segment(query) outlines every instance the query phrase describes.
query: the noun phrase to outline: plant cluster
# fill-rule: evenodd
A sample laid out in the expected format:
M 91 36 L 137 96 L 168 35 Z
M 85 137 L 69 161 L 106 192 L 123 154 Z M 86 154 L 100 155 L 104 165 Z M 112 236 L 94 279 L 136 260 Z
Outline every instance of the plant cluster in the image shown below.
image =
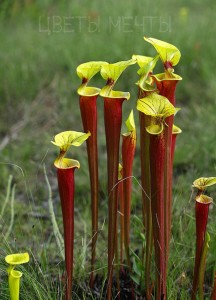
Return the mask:
M 173 163 L 176 139 L 181 130 L 174 123 L 174 116 L 179 110 L 175 105 L 175 92 L 177 84 L 183 79 L 174 72 L 174 68 L 179 62 L 181 55 L 179 50 L 171 44 L 152 38 L 145 38 L 155 49 L 157 53 L 155 57 L 149 57 L 133 54 L 132 59 L 111 64 L 103 61 L 95 61 L 84 63 L 78 66 L 77 73 L 82 81 L 78 91 L 84 134 L 71 131 L 63 132 L 55 136 L 53 143 L 60 147 L 60 153 L 55 163 L 58 174 L 59 189 L 62 207 L 65 241 L 65 258 L 67 275 L 66 290 L 66 299 L 70 299 L 72 283 L 73 257 L 73 237 L 74 227 L 73 223 L 74 195 L 74 170 L 79 167 L 79 162 L 63 158 L 65 153 L 71 145 L 78 146 L 86 139 L 87 147 L 91 190 L 92 228 L 91 267 L 90 287 L 94 287 L 94 274 L 98 227 L 98 157 L 97 134 L 97 99 L 100 95 L 104 100 L 104 118 L 107 154 L 107 173 L 108 181 L 107 185 L 108 205 L 108 262 L 107 285 L 107 300 L 112 299 L 112 287 L 114 271 L 116 266 L 123 263 L 124 255 L 130 273 L 133 266 L 131 261 L 130 244 L 130 221 L 132 181 L 132 169 L 136 143 L 136 130 L 132 110 L 126 124 L 129 132 L 122 134 L 122 145 L 120 146 L 122 119 L 122 105 L 129 100 L 130 96 L 129 92 L 115 91 L 113 89 L 122 72 L 128 67 L 137 63 L 139 67 L 138 73 L 140 77 L 137 83 L 138 87 L 138 98 L 136 107 L 139 112 L 140 126 L 140 155 L 142 194 L 143 222 L 145 239 L 144 248 L 145 274 L 145 294 L 147 299 L 151 299 L 152 295 L 157 299 L 167 299 L 167 290 L 166 286 L 172 218 L 172 189 Z M 209 237 L 206 233 L 206 228 L 209 204 L 213 201 L 203 193 L 205 187 L 215 182 L 215 177 L 196 180 L 193 185 L 199 189 L 196 198 L 196 218 L 197 244 L 192 295 L 193 300 L 199 285 L 201 299 L 203 299 L 203 286 L 206 254 L 208 247 Z M 89 86 L 89 81 L 98 71 L 106 82 L 105 86 L 101 89 Z M 159 59 L 163 62 L 164 72 L 159 74 L 153 74 L 153 70 Z M 118 210 L 120 214 L 120 248 L 118 241 Z M 151 266 L 153 257 L 155 268 L 155 279 L 151 273 Z M 203 180 L 208 182 L 200 187 Z M 119 260 L 119 247 L 120 249 L 120 263 Z M 122 165 L 120 159 L 121 151 Z
M 157 300 L 168 299 L 167 290 L 167 282 L 172 220 L 172 185 L 174 153 L 177 135 L 181 133 L 181 129 L 174 124 L 174 117 L 179 110 L 176 106 L 175 95 L 176 85 L 183 79 L 174 72 L 174 68 L 179 62 L 181 55 L 179 50 L 171 44 L 152 38 L 145 38 L 156 50 L 155 58 L 139 55 L 133 55 L 131 59 L 111 64 L 103 61 L 94 61 L 81 64 L 77 68 L 77 74 L 81 80 L 81 84 L 77 91 L 79 96 L 79 102 L 84 132 L 70 131 L 61 132 L 54 137 L 52 143 L 59 148 L 59 153 L 54 162 L 57 172 L 58 185 L 61 204 L 64 230 L 65 272 L 64 296 L 66 300 L 70 300 L 72 295 L 74 252 L 74 204 L 75 186 L 74 182 L 75 170 L 80 168 L 80 161 L 65 157 L 71 146 L 81 146 L 86 140 L 90 179 L 92 228 L 91 237 L 91 273 L 89 283 L 91 289 L 95 285 L 95 268 L 98 233 L 98 219 L 99 187 L 98 164 L 97 101 L 98 95 L 104 99 L 104 116 L 107 156 L 108 243 L 107 280 L 107 286 L 106 299 L 111 300 L 114 296 L 112 287 L 115 274 L 117 279 L 117 288 L 121 297 L 120 273 L 124 274 L 126 268 L 131 277 L 131 298 L 136 298 L 134 286 L 138 281 L 132 270 L 141 277 L 145 290 L 142 295 L 148 300 L 153 298 Z M 144 246 L 141 261 L 144 261 L 144 269 L 140 270 L 136 265 L 135 254 L 130 247 L 130 225 L 133 167 L 137 138 L 133 109 L 126 120 L 127 133 L 121 134 L 122 120 L 122 109 L 123 103 L 128 101 L 131 93 L 113 90 L 117 81 L 125 69 L 137 63 L 139 67 L 138 73 L 140 77 L 137 83 L 138 89 L 138 99 L 136 105 L 139 115 L 141 184 L 142 188 L 142 220 L 144 231 L 140 243 Z M 216 177 L 202 178 L 193 181 L 193 187 L 197 189 L 195 200 L 196 234 L 196 250 L 193 282 L 190 299 L 195 300 L 198 291 L 200 299 L 204 299 L 203 287 L 207 252 L 209 248 L 210 238 L 206 230 L 207 226 L 209 206 L 214 200 L 205 194 L 206 187 L 216 184 Z M 12 300 L 18 300 L 21 272 L 14 270 L 15 265 L 29 262 L 29 255 L 25 253 L 8 255 L 5 261 L 11 265 L 8 269 L 10 296 Z M 89 86 L 89 81 L 99 72 L 106 83 L 102 89 Z M 158 74 L 152 73 L 159 59 L 162 63 L 165 72 Z M 211 299 L 215 300 L 216 290 L 216 280 L 214 280 Z M 59 232 L 59 244 L 63 243 Z M 152 265 L 156 267 L 152 275 Z M 117 234 L 120 226 L 120 235 Z

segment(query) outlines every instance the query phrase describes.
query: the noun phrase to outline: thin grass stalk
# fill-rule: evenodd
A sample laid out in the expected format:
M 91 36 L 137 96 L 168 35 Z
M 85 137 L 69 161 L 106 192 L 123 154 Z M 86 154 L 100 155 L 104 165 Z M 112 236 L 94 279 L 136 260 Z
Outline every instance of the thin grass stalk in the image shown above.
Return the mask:
M 123 263 L 124 253 L 124 234 L 125 230 L 124 227 L 125 209 L 125 205 L 123 195 L 123 189 L 122 172 L 122 168 L 121 164 L 119 164 L 118 183 L 117 190 L 118 188 L 118 204 L 119 210 L 120 228 L 120 265 L 124 264 Z M 116 248 L 118 252 L 118 242 L 116 242 Z
M 115 251 L 116 239 L 117 231 L 116 233 L 117 223 L 117 209 L 118 211 L 117 193 L 118 189 L 116 187 L 118 180 L 119 149 L 120 134 L 122 121 L 122 104 L 125 99 L 123 98 L 108 98 L 104 97 L 104 117 L 106 138 L 107 156 L 108 183 L 108 208 L 109 212 L 108 219 L 109 217 L 108 232 L 108 285 L 107 298 L 111 300 L 112 288 L 113 265 L 115 258 Z
M 199 285 L 199 300 L 204 300 L 204 289 L 203 291 L 204 280 L 206 264 L 206 258 L 209 247 L 210 235 L 209 237 L 208 231 L 205 236 L 205 241 L 203 247 L 200 263 L 199 274 L 199 279 L 198 277 Z
M 14 209 L 14 204 L 15 196 L 16 184 L 14 184 L 12 188 L 11 195 L 11 215 L 10 224 L 8 229 L 5 235 L 5 239 L 7 240 L 12 231 L 14 223 L 14 214 L 15 216 Z
M 117 291 L 117 295 L 119 300 L 120 298 L 121 293 L 120 284 L 120 271 L 119 254 L 119 242 L 122 243 L 121 242 L 121 235 L 120 238 L 120 242 L 118 236 L 118 219 L 117 217 L 116 230 L 116 236 L 115 247 L 115 251 L 114 264 L 116 267 L 116 277 Z M 120 245 L 121 248 L 121 244 Z M 118 198 L 117 199 L 118 201 Z
M 5 200 L 2 206 L 0 216 L 0 218 L 1 220 L 4 214 L 5 209 L 10 198 L 11 191 L 12 187 L 12 182 L 13 176 L 11 175 L 9 175 L 7 187 L 6 193 Z
M 151 276 L 150 276 L 152 252 L 153 245 L 152 224 L 151 200 L 151 190 L 150 167 L 150 155 L 149 151 L 150 137 L 148 132 L 147 134 L 146 128 L 150 123 L 150 117 L 145 115 L 141 112 L 139 113 L 140 121 L 140 148 L 141 170 L 141 177 L 142 191 L 143 213 L 143 217 L 146 235 L 146 252 L 145 257 L 146 255 L 145 264 L 145 282 L 147 299 L 150 299 L 151 295 L 150 290 L 150 284 Z
M 87 146 L 88 159 L 90 179 L 91 191 L 91 203 L 92 225 L 92 232 L 91 253 L 91 270 L 90 283 L 90 287 L 93 287 L 94 283 L 94 268 L 96 256 L 96 246 L 98 235 L 98 159 L 97 136 L 97 106 L 96 108 L 97 95 L 92 96 L 80 96 L 80 108 L 83 126 L 85 132 L 91 132 L 91 136 L 86 140 Z
M 122 264 L 123 266 L 124 254 L 124 243 L 125 239 L 124 235 L 125 229 L 124 223 L 125 211 L 124 199 L 123 194 L 123 186 L 122 182 L 119 182 L 119 204 L 120 222 L 120 258 L 121 270 L 123 269 Z
M 179 134 L 183 131 L 180 128 L 174 125 L 173 124 L 172 132 L 172 136 L 171 151 L 171 158 L 172 170 L 173 170 L 174 154 L 175 153 L 176 141 L 178 134 Z
M 213 287 L 213 288 L 211 296 L 211 300 L 215 300 L 216 298 L 216 271 L 214 271 Z
M 124 258 L 124 254 L 125 252 L 127 263 L 127 265 L 129 269 L 129 272 L 132 273 L 132 271 L 129 253 L 130 233 L 130 212 L 131 206 L 127 199 L 128 195 L 125 198 L 125 192 L 128 192 L 130 196 L 131 191 L 132 190 L 128 187 L 129 183 L 127 184 L 125 190 L 124 187 L 124 182 L 129 180 L 127 179 L 131 179 L 132 173 L 132 169 L 131 167 L 130 177 L 129 175 L 123 178 L 122 179 L 124 172 L 122 166 L 121 169 L 119 173 L 118 194 L 119 203 L 120 223 L 120 263 L 121 265 L 120 274 L 125 275 L 125 273 L 123 265 Z M 124 144 L 128 144 L 129 140 L 129 139 L 124 140 L 125 136 L 123 136 L 123 140 L 122 147 L 123 149 L 123 145 L 125 146 L 124 151 L 122 149 L 122 157 L 124 157 L 127 152 L 126 150 L 128 147 Z M 130 167 L 130 162 L 132 163 L 134 155 L 135 149 L 135 145 L 133 141 L 133 145 L 132 148 L 134 148 L 134 152 L 129 150 L 130 155 L 129 156 L 129 169 Z M 131 299 L 133 300 L 134 298 L 134 288 L 132 283 L 131 288 L 131 293 L 132 291 Z M 125 162 L 123 158 L 124 164 L 127 169 L 127 165 L 126 163 L 128 159 L 125 160 Z M 121 289 L 119 288 L 120 293 L 119 293 L 118 297 L 121 297 Z M 131 136 L 130 139 L 131 141 Z M 132 185 L 132 180 L 131 183 Z M 127 247 L 126 245 L 127 242 Z
M 52 196 L 52 190 L 48 179 L 45 163 L 43 166 L 45 180 L 47 185 L 48 193 L 48 200 L 49 214 L 51 219 L 53 230 L 54 235 L 62 258 L 63 260 L 65 259 L 64 252 L 64 241 L 59 229 L 56 219 L 53 205 Z
M 123 252 L 124 226 L 123 220 L 124 216 L 124 211 L 123 194 L 122 175 L 122 166 L 123 165 L 119 164 L 118 171 L 118 183 L 116 189 L 117 187 L 117 197 L 118 213 L 116 225 L 116 231 L 115 252 L 115 262 L 117 272 L 116 279 L 118 295 L 118 299 L 120 299 L 121 295 L 120 282 L 120 273 L 122 270 L 120 266 L 122 266 L 123 260 Z M 119 237 L 118 231 L 119 229 L 119 224 L 120 226 L 120 240 Z M 119 247 L 120 249 L 120 256 L 119 253 Z

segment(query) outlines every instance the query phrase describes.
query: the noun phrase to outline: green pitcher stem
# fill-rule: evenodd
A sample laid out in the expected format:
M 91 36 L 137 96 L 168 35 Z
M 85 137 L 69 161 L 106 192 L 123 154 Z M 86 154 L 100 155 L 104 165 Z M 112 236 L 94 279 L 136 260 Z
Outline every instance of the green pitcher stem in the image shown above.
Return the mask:
M 9 286 L 10 296 L 10 300 L 19 300 L 20 283 L 20 279 L 22 275 L 22 273 L 13 269 L 14 267 L 15 266 L 11 266 L 7 269 L 10 269 L 9 278 Z

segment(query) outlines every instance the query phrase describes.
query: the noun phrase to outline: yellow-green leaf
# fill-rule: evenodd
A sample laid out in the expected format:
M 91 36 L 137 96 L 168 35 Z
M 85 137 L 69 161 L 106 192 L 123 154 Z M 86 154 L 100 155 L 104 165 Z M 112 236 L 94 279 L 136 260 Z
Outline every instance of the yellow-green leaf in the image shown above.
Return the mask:
M 164 128 L 164 126 L 162 122 L 158 124 L 153 124 L 146 127 L 146 131 L 150 134 L 154 135 L 158 135 L 162 133 Z
M 137 73 L 139 74 L 137 75 L 144 76 L 148 76 L 150 72 L 152 72 L 159 58 L 159 55 L 156 55 L 155 57 L 150 60 L 148 60 L 145 64 L 143 63 L 142 67 L 139 69 Z
M 27 253 L 18 253 L 16 254 L 12 254 L 8 255 L 5 257 L 5 261 L 10 265 L 7 269 L 9 286 L 10 295 L 10 299 L 13 300 L 17 300 L 19 299 L 20 279 L 21 275 L 22 277 L 22 273 L 20 271 L 14 270 L 15 266 L 29 262 L 29 254 Z
M 155 90 L 154 86 L 153 88 L 152 86 L 153 80 L 150 76 L 150 75 L 154 68 L 158 60 L 159 56 L 160 55 L 156 55 L 153 59 L 152 57 L 151 60 L 146 60 L 146 63 L 143 63 L 142 67 L 139 69 L 137 73 L 140 75 L 140 78 L 137 84 L 143 90 L 151 91 L 152 89 Z
M 182 109 L 180 108 L 176 108 L 175 106 L 175 111 L 174 115 L 175 115 Z
M 118 180 L 122 180 L 122 172 L 123 168 L 121 164 L 119 162 L 118 171 Z
M 181 54 L 178 48 L 173 45 L 168 43 L 154 38 L 150 38 L 144 37 L 145 40 L 153 45 L 156 50 L 160 56 L 161 59 L 163 63 L 170 62 L 172 66 L 173 66 L 177 65 L 180 59 L 181 55 Z
M 132 109 L 128 118 L 125 123 L 129 132 L 135 131 L 136 130 L 135 126 L 134 117 L 133 111 Z
M 116 82 L 122 73 L 128 66 L 136 63 L 136 60 L 132 59 L 131 60 L 125 61 L 121 61 L 113 64 L 109 64 L 102 66 L 101 71 L 101 75 L 107 82 L 106 86 L 101 90 L 100 95 L 100 96 L 104 97 L 113 98 L 123 98 L 127 100 L 130 98 L 130 94 L 128 92 L 114 91 L 112 90 Z
M 77 93 L 81 96 L 94 96 L 99 95 L 99 94 L 101 90 L 101 89 L 94 87 L 89 87 L 85 85 L 87 84 L 83 84 L 78 88 Z
M 102 66 L 108 64 L 107 62 L 101 61 L 91 61 L 79 65 L 76 70 L 77 72 L 77 74 L 82 80 L 85 79 L 88 81 L 96 74 L 100 71 Z
M 141 90 L 149 92 L 158 92 L 157 88 L 151 84 L 154 82 L 150 79 L 148 79 L 144 82 L 140 82 L 140 81 L 136 83 L 139 87 Z
M 173 134 L 177 135 L 178 134 L 182 133 L 182 130 L 177 126 L 173 124 L 172 133 Z
M 69 148 L 71 146 L 80 146 L 91 134 L 90 132 L 86 133 L 74 131 L 65 131 L 58 134 L 54 137 L 54 141 L 50 141 L 55 145 L 58 146 L 62 152 L 66 152 Z
M 157 118 L 166 119 L 165 118 L 175 114 L 175 108 L 166 97 L 159 95 L 155 93 L 153 93 L 142 99 L 138 99 L 137 104 L 137 109 L 146 115 L 153 116 L 151 117 Z
M 200 178 L 199 178 L 194 181 L 192 186 L 198 188 L 200 190 L 204 190 L 206 187 L 211 186 L 215 184 L 216 184 L 216 177 L 212 177 L 204 178 L 206 177 L 202 177 Z
M 59 169 L 65 169 L 76 168 L 80 168 L 80 164 L 79 161 L 67 158 L 65 158 L 61 156 L 60 156 L 55 160 L 54 164 L 56 168 L 57 167 Z
M 12 269 L 10 273 L 11 276 L 15 279 L 21 278 L 22 277 L 22 273 L 20 271 L 14 270 Z
M 153 78 L 155 78 L 156 81 L 173 80 L 180 80 L 178 81 L 183 80 L 181 79 L 183 78 L 178 75 L 172 72 L 170 73 L 164 72 L 166 73 L 161 73 L 153 75 L 150 76 Z
M 205 272 L 206 264 L 206 259 L 208 250 L 209 248 L 210 236 L 207 231 L 206 233 L 204 243 L 202 250 L 202 254 L 201 255 L 199 267 L 198 274 L 198 279 L 199 285 L 198 283 L 199 289 L 199 299 L 204 299 L 204 293 L 203 288 Z M 213 297 L 212 300 L 214 300 Z
M 153 59 L 154 58 L 140 55 L 135 55 L 135 53 L 132 57 L 132 59 L 135 59 L 140 68 L 144 67 L 145 65 L 150 63 Z
M 130 99 L 130 93 L 128 92 L 117 91 L 113 91 L 111 86 L 107 85 L 101 89 L 100 95 L 101 97 L 112 98 L 122 98 L 128 100 Z
M 205 242 L 208 243 L 209 243 L 211 239 L 209 233 L 207 231 L 205 237 Z
M 121 61 L 116 63 L 110 64 L 106 64 L 102 66 L 101 71 L 101 76 L 106 80 L 110 80 L 115 83 L 125 69 L 130 65 L 132 65 L 136 63 L 136 61 L 135 59 L 131 59 L 127 61 Z
M 199 194 L 198 198 L 197 196 L 195 200 L 198 202 L 202 203 L 203 204 L 209 204 L 213 202 L 213 199 L 210 197 L 206 195 L 201 194 L 200 196 Z
M 29 262 L 29 254 L 27 253 L 20 253 L 16 254 L 11 254 L 6 256 L 5 259 L 6 262 L 11 265 L 17 265 Z

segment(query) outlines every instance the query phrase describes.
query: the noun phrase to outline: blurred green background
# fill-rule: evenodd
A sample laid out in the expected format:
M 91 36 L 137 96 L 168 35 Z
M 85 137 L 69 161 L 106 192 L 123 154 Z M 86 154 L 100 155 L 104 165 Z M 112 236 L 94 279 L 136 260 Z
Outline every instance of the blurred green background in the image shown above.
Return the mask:
M 133 0 L 106 1 L 91 0 L 70 1 L 38 0 L 1 0 L 0 5 L 0 185 L 0 196 L 3 204 L 9 175 L 13 175 L 13 183 L 16 183 L 15 218 L 12 232 L 7 241 L 7 245 L 19 251 L 28 247 L 39 260 L 45 247 L 52 259 L 59 259 L 59 253 L 55 253 L 50 250 L 56 248 L 47 207 L 48 194 L 42 166 L 45 162 L 53 194 L 54 209 L 61 228 L 61 214 L 53 163 L 58 151 L 50 142 L 55 134 L 65 130 L 82 130 L 78 97 L 76 91 L 80 83 L 76 73 L 76 67 L 81 63 L 92 60 L 104 60 L 110 62 L 129 59 L 134 54 L 153 56 L 155 52 L 153 48 L 143 40 L 143 36 L 150 36 L 172 43 L 180 49 L 182 56 L 179 64 L 174 71 L 184 78 L 177 88 L 176 101 L 181 110 L 176 117 L 176 124 L 184 130 L 178 139 L 175 159 L 174 182 L 173 225 L 173 255 L 171 259 L 171 270 L 178 263 L 179 269 L 173 281 L 173 285 L 182 272 L 186 272 L 191 280 L 195 243 L 194 204 L 191 200 L 191 185 L 194 179 L 203 176 L 214 176 L 216 167 L 216 117 L 216 86 L 214 73 L 216 69 L 215 46 L 216 23 L 215 18 L 216 2 L 212 0 L 163 1 Z M 72 150 L 72 157 L 81 161 L 81 168 L 76 175 L 76 231 L 77 239 L 74 244 L 80 252 L 83 235 L 89 242 L 90 230 L 85 231 L 85 226 L 90 229 L 90 201 L 87 157 L 84 147 Z M 100 189 L 100 225 L 107 221 L 106 175 L 106 153 L 103 120 L 103 100 L 98 98 L 99 117 Z M 124 121 L 130 109 L 136 107 L 137 93 L 136 82 L 138 78 L 137 72 L 138 68 L 135 64 L 123 74 L 116 87 L 121 90 L 130 91 L 132 100 L 124 104 Z M 212 238 L 208 268 L 210 279 L 216 254 L 215 204 L 210 211 L 209 231 Z M 141 217 L 141 191 L 135 180 L 132 213 Z M 6 232 L 10 221 L 10 208 L 8 207 L 0 221 L 2 236 Z M 134 176 L 140 182 L 139 139 L 134 171 Z M 102 87 L 104 83 L 100 77 L 96 76 L 91 85 Z M 106 253 L 105 244 L 99 241 L 102 253 Z M 216 193 L 213 187 L 210 191 L 213 198 Z M 136 124 L 138 128 L 138 117 L 135 111 Z M 186 287 L 189 288 L 191 282 L 186 280 Z M 159 65 L 157 71 L 161 72 L 163 67 Z

